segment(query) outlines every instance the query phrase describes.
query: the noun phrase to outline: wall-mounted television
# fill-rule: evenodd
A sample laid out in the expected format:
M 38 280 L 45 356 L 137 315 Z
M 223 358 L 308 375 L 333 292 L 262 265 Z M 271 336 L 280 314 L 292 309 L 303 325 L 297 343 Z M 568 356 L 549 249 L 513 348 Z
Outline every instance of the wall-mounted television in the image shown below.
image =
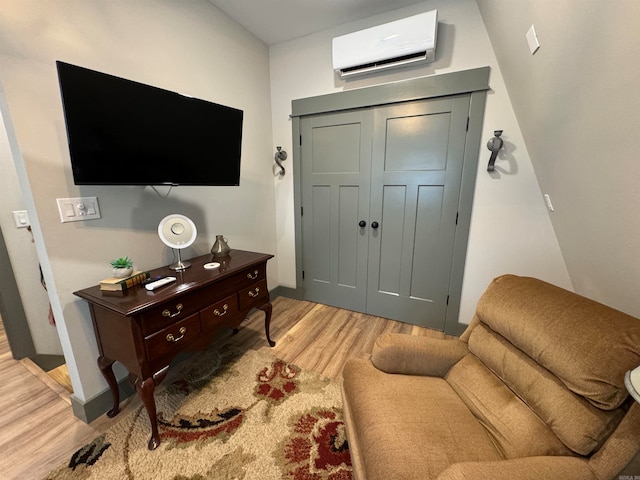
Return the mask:
M 66 63 L 56 61 L 74 181 L 76 185 L 185 185 L 230 186 L 239 185 L 243 119 L 244 111 Z

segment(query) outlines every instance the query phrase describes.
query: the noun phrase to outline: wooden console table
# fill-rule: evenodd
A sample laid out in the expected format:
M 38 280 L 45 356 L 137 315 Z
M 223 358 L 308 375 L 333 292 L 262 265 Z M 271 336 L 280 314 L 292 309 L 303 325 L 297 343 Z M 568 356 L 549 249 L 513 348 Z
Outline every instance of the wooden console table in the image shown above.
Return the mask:
M 139 285 L 122 292 L 104 292 L 97 285 L 73 293 L 88 301 L 99 350 L 98 365 L 112 392 L 113 408 L 106 414 L 111 418 L 119 412 L 119 389 L 112 367 L 115 361 L 122 363 L 130 373 L 130 377 L 149 415 L 152 430 L 148 448 L 153 451 L 160 444 L 154 395 L 155 387 L 160 384 L 167 374 L 171 360 L 180 352 L 206 349 L 218 331 L 225 326 L 235 330 L 253 307 L 265 311 L 265 331 L 268 344 L 274 347 L 269 331 L 272 310 L 266 280 L 266 262 L 274 256 L 232 249 L 228 257 L 214 259 L 210 254 L 189 260 L 191 267 L 179 273 L 166 267 L 150 270 L 151 277 L 162 275 L 177 277 L 177 281 L 151 292 Z M 217 269 L 205 269 L 204 264 L 215 261 L 221 264 Z

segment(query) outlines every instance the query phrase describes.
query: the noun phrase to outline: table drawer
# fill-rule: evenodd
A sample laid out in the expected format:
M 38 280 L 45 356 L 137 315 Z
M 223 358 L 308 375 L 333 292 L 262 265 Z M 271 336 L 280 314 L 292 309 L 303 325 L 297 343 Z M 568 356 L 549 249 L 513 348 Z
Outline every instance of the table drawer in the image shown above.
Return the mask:
M 183 349 L 183 345 L 187 343 L 191 340 L 199 336 L 201 331 L 199 314 L 194 314 L 163 329 L 145 338 L 145 345 L 147 356 L 149 361 L 179 352 Z
M 221 297 L 216 286 L 210 286 L 192 293 L 178 297 L 144 313 L 141 318 L 142 329 L 145 336 L 150 335 L 174 323 L 195 313 L 212 304 L 212 302 Z
M 237 315 L 239 311 L 238 304 L 237 293 L 220 301 L 201 311 L 200 315 L 201 327 L 203 332 L 206 332 L 214 330 L 237 318 Z
M 252 282 L 260 281 L 266 279 L 266 265 L 262 264 L 255 267 L 246 270 L 243 274 L 244 278 L 249 281 Z
M 246 287 L 239 292 L 239 298 L 240 310 L 250 307 L 256 306 L 260 306 L 269 301 L 269 292 L 268 292 L 266 280 L 262 280 L 262 281 L 255 283 L 248 287 Z

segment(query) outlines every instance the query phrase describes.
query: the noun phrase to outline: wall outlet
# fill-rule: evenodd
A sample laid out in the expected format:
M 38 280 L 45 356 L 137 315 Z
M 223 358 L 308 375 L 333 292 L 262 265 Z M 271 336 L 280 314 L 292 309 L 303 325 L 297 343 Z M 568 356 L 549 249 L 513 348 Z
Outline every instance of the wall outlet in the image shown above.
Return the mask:
M 62 223 L 91 220 L 101 218 L 97 197 L 79 197 L 75 198 L 60 198 L 56 199 L 61 220 Z

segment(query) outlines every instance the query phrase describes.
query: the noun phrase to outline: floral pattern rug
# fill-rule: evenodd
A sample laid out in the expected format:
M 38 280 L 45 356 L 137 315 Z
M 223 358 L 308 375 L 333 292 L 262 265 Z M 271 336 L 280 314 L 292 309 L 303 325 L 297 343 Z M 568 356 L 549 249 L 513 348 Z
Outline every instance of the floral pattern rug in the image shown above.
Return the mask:
M 155 451 L 149 451 L 146 446 L 150 436 L 150 426 L 146 410 L 141 406 L 113 426 L 105 433 L 73 454 L 68 463 L 49 473 L 48 480 L 73 479 L 149 479 L 194 480 L 215 479 L 234 480 L 275 479 L 298 480 L 348 480 L 352 478 L 350 456 L 343 421 L 339 384 L 254 350 L 240 352 L 232 347 L 219 351 L 206 353 L 180 378 L 168 384 L 167 389 L 158 389 L 155 396 L 157 406 L 161 444 Z

